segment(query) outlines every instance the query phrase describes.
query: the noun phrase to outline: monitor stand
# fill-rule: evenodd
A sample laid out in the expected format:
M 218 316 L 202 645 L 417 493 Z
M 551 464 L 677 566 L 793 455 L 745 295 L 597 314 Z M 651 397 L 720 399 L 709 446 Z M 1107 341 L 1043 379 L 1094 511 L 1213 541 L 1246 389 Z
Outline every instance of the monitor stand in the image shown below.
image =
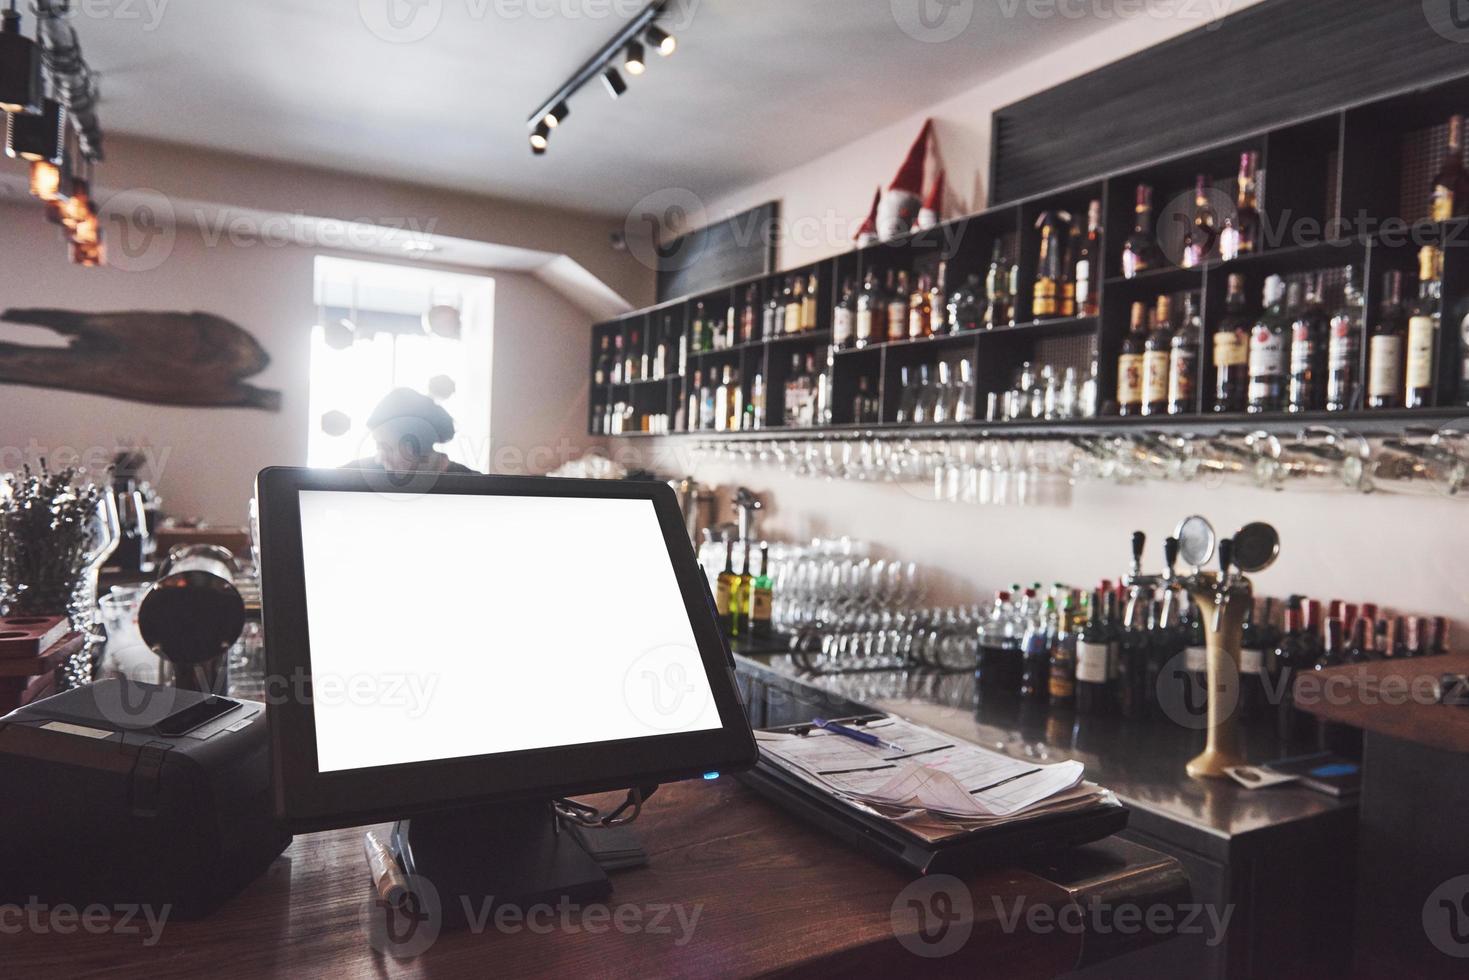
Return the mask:
M 432 885 L 429 896 L 419 895 L 431 914 L 435 892 L 444 928 L 460 928 L 474 921 L 493 929 L 493 911 L 500 906 L 517 906 L 522 914 L 535 905 L 582 904 L 605 897 L 613 890 L 609 878 L 572 832 L 562 826 L 548 802 L 498 804 L 434 812 L 399 821 L 392 831 L 392 849 L 409 877 L 423 879 Z

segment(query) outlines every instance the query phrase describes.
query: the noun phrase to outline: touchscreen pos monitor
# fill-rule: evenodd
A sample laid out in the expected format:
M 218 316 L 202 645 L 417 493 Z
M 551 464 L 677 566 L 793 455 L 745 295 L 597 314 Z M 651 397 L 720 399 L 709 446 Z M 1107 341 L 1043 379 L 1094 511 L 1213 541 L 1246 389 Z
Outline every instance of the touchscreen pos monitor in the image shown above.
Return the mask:
M 400 856 L 409 872 L 486 894 L 521 897 L 605 888 L 605 879 L 552 815 L 551 801 L 574 795 L 642 787 L 750 767 L 758 754 L 735 684 L 733 664 L 671 488 L 655 483 L 417 474 L 403 479 L 377 472 L 270 468 L 257 477 L 268 709 L 277 810 L 293 830 L 301 832 L 397 819 Z

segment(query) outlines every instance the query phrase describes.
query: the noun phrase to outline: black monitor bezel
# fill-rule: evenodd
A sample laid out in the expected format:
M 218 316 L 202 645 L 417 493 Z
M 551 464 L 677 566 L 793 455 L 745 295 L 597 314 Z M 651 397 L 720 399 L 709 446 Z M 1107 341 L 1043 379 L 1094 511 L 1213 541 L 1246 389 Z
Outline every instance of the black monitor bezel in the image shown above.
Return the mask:
M 355 826 L 458 806 L 524 799 L 548 799 L 695 778 L 712 771 L 733 772 L 753 766 L 759 754 L 738 692 L 732 655 L 716 620 L 705 574 L 699 567 L 672 488 L 662 483 L 444 474 L 409 479 L 404 487 L 383 472 L 275 467 L 261 471 L 256 481 L 268 715 L 277 813 L 294 832 Z M 310 654 L 298 495 L 304 490 L 402 494 L 456 494 L 640 499 L 653 504 L 721 721 L 720 729 L 319 774 L 315 726 L 310 699 Z

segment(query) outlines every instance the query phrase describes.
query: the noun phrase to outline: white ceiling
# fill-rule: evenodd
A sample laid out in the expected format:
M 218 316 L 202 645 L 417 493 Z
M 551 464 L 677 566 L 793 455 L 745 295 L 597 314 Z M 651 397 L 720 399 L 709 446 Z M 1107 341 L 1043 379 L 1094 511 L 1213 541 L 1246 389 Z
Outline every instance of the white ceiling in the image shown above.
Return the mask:
M 649 70 L 617 104 L 596 83 L 571 100 L 572 115 L 541 159 L 530 156 L 523 119 L 642 5 L 639 0 L 92 0 L 77 5 L 76 26 L 90 62 L 103 74 L 103 129 L 222 150 L 606 213 L 619 213 L 653 190 L 682 186 L 707 199 L 794 166 L 1106 24 L 1093 18 L 1025 16 L 1026 0 L 674 0 L 665 22 L 679 36 L 678 52 L 666 60 L 650 54 Z M 940 44 L 917 40 L 899 26 L 920 4 L 970 21 L 957 38 Z M 381 37 L 389 8 L 417 39 L 395 44 Z

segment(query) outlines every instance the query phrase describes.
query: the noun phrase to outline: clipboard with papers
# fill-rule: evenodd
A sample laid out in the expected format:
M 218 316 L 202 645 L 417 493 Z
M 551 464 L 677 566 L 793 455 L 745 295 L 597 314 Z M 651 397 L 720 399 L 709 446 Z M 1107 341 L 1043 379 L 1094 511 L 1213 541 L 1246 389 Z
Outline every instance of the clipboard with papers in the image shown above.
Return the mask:
M 851 843 L 919 873 L 954 873 L 1098 840 L 1126 828 L 1127 811 L 1110 792 L 1086 780 L 1081 762 L 1038 763 L 1008 756 L 894 716 L 875 714 L 820 725 L 806 724 L 755 731 L 762 758 L 755 769 L 741 777 L 755 789 Z

